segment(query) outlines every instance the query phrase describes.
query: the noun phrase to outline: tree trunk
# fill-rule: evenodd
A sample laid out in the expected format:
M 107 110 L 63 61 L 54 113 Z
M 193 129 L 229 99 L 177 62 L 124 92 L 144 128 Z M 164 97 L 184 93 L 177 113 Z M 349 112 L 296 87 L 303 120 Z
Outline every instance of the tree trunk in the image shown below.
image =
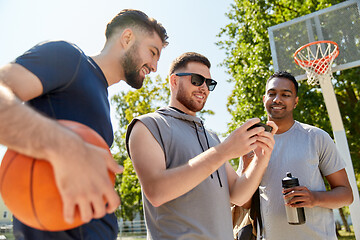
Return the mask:
M 351 232 L 350 228 L 347 222 L 345 215 L 343 211 L 343 208 L 339 208 L 339 212 L 344 226 L 345 226 L 346 232 Z

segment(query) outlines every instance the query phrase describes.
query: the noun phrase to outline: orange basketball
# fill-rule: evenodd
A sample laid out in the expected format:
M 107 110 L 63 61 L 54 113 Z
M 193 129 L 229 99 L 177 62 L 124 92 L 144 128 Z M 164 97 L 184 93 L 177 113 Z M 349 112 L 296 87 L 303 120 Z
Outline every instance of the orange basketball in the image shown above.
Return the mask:
M 83 224 L 80 218 L 79 212 L 77 208 L 75 214 L 74 221 L 71 225 L 64 221 L 62 208 L 62 201 L 56 185 L 51 165 L 46 161 L 32 158 L 18 153 L 8 149 L 2 161 L 0 169 L 0 191 L 5 204 L 13 214 L 17 218 L 22 222 L 27 225 L 40 230 L 53 231 L 60 231 L 74 228 Z M 65 120 L 58 120 L 61 124 L 78 134 L 85 141 L 108 150 L 111 155 L 109 148 L 104 140 L 100 135 L 90 128 L 82 124 L 76 122 Z M 109 171 L 109 176 L 114 185 L 115 179 L 115 175 Z

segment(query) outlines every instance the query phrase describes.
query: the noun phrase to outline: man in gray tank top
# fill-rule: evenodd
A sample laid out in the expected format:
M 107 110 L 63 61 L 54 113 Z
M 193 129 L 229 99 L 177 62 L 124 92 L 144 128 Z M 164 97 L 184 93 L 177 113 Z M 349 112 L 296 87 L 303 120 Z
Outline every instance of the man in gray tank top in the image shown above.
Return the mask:
M 230 203 L 242 205 L 250 198 L 257 188 L 268 163 L 274 144 L 273 134 L 277 131 L 277 126 L 272 122 L 267 123 L 274 128 L 272 133 L 266 132 L 261 128 L 247 129 L 260 121 L 256 118 L 249 120 L 233 132 L 222 144 L 216 134 L 205 129 L 202 120 L 195 115 L 203 108 L 209 94 L 216 87 L 216 81 L 211 79 L 210 70 L 210 61 L 205 57 L 196 53 L 186 53 L 175 59 L 171 66 L 169 78 L 171 97 L 169 106 L 136 118 L 129 125 L 126 138 L 126 145 L 142 187 L 143 195 L 144 212 L 148 234 L 147 239 L 200 239 L 233 240 Z M 243 155 L 252 150 L 256 153 L 245 174 L 239 177 L 227 161 Z
M 278 129 L 274 137 L 276 142 L 266 171 L 260 185 L 260 207 L 264 230 L 264 239 L 271 240 L 293 239 L 297 240 L 310 239 L 319 239 L 336 240 L 335 225 L 332 209 L 339 208 L 351 204 L 353 199 L 352 192 L 345 169 L 345 165 L 339 154 L 333 141 L 326 132 L 316 127 L 295 121 L 293 117 L 293 112 L 298 102 L 298 83 L 292 75 L 286 72 L 277 72 L 268 79 L 266 86 L 266 90 L 263 100 L 268 116 L 268 120 L 274 121 L 277 125 Z M 287 219 L 283 197 L 289 201 L 288 206 L 293 207 L 304 207 L 306 223 L 299 225 L 290 225 Z M 282 179 L 286 176 L 286 172 L 290 172 L 299 179 L 300 186 L 282 190 Z M 331 191 L 326 191 L 323 176 L 327 179 L 331 187 Z M 243 157 L 245 169 L 247 164 L 247 157 Z M 239 168 L 240 173 L 243 167 Z

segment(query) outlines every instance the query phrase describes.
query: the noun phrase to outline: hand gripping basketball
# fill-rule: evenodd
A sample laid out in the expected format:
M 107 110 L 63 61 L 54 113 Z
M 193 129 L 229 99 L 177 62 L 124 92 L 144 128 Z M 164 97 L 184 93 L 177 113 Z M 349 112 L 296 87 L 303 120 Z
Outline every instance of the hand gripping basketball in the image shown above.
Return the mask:
M 66 223 L 63 216 L 63 207 L 61 197 L 56 185 L 52 168 L 48 161 L 36 159 L 23 155 L 9 149 L 3 158 L 0 169 L 0 191 L 5 204 L 14 215 L 18 219 L 25 224 L 36 229 L 50 231 L 61 231 L 77 227 L 83 224 L 81 220 L 79 210 L 76 209 L 74 220 L 72 224 Z M 108 150 L 110 155 L 111 154 L 107 145 L 103 138 L 92 129 L 82 124 L 76 122 L 65 120 L 59 120 L 60 123 L 79 135 L 84 141 Z M 115 174 L 109 171 L 109 176 L 113 184 L 115 183 Z

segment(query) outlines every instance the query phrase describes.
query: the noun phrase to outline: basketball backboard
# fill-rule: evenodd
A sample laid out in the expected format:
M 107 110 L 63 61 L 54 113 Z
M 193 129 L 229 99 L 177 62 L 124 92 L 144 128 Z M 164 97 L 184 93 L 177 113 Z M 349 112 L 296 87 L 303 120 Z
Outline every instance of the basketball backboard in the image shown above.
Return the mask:
M 330 40 L 336 42 L 339 47 L 340 53 L 334 62 L 332 72 L 360 66 L 360 0 L 349 0 L 330 7 L 292 20 L 272 27 L 268 28 L 269 37 L 274 68 L 275 71 L 281 70 L 290 72 L 295 76 L 297 80 L 303 80 L 307 78 L 305 72 L 294 62 L 293 53 L 300 47 L 311 42 L 323 40 Z

